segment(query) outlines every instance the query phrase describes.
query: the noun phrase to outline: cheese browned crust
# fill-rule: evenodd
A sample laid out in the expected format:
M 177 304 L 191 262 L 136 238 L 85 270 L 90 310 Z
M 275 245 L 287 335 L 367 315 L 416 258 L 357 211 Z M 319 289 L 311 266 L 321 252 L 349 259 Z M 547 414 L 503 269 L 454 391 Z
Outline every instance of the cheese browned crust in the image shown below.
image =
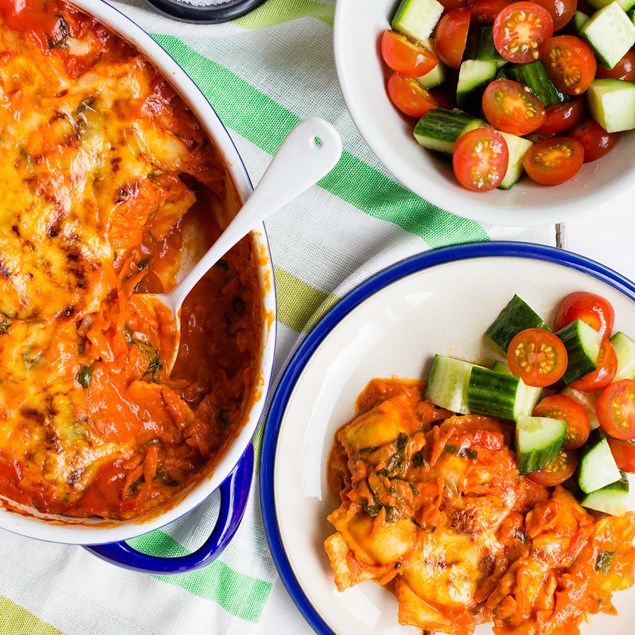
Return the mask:
M 199 199 L 211 209 L 224 201 L 227 175 L 219 155 L 181 99 L 141 54 L 72 6 L 56 0 L 10 1 L 0 9 L 0 423 L 0 467 L 4 464 L 14 488 L 25 495 L 22 501 L 46 510 L 70 512 L 102 467 L 117 460 L 129 462 L 122 475 L 138 470 L 136 454 L 160 465 L 164 451 L 187 444 L 185 426 L 196 419 L 196 407 L 206 393 L 200 387 L 197 399 L 182 401 L 184 416 L 169 417 L 166 410 L 168 380 L 159 373 L 160 361 L 134 374 L 135 353 L 147 362 L 152 350 L 163 353 L 161 342 L 154 340 L 128 299 L 147 272 L 158 291 L 173 284 L 182 244 L 173 237 L 184 230 L 182 219 Z M 208 457 L 187 457 L 190 462 L 162 481 L 170 486 L 156 496 L 160 502 L 181 478 Z M 130 434 L 114 434 L 108 428 L 116 399 L 122 400 L 118 410 L 131 421 L 122 425 Z M 140 449 L 149 439 L 162 441 L 158 452 Z M 145 468 L 145 482 L 156 481 L 157 466 Z M 149 405 L 147 416 L 139 414 L 147 401 Z M 129 327 L 136 318 L 140 334 Z M 124 494 L 131 497 L 138 488 L 137 484 Z M 0 493 L 11 496 L 10 487 Z

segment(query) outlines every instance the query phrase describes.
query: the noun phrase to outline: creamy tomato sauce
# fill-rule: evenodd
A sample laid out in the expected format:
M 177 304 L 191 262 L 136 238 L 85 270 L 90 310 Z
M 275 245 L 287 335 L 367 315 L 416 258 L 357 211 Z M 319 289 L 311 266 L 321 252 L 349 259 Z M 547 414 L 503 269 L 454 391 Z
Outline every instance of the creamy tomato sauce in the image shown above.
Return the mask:
M 200 257 L 215 240 L 235 209 L 235 191 L 218 152 L 178 94 L 140 53 L 92 19 L 66 3 L 55 0 L 12 0 L 0 6 L 0 335 L 0 496 L 51 513 L 121 519 L 136 517 L 164 503 L 207 471 L 235 436 L 256 381 L 262 321 L 256 256 L 250 238 L 242 241 L 198 283 L 183 306 L 181 348 L 172 373 L 165 369 L 175 334 L 170 318 L 138 294 L 167 291 L 175 284 L 181 266 Z

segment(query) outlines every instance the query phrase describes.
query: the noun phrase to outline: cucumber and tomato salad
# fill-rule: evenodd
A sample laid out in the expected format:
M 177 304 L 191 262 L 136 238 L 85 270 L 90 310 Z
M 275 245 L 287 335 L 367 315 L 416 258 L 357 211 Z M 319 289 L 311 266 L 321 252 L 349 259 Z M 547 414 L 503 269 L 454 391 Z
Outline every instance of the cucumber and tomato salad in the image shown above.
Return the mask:
M 386 85 L 389 96 L 396 107 L 409 116 L 419 118 L 413 134 L 422 147 L 451 154 L 455 176 L 461 185 L 473 191 L 486 191 L 496 188 L 509 189 L 526 172 L 533 181 L 545 185 L 557 185 L 575 176 L 584 163 L 602 158 L 614 147 L 621 131 L 635 129 L 635 24 L 625 11 L 632 10 L 635 0 L 590 0 L 579 7 L 576 0 L 520 0 L 401 0 L 390 28 L 381 37 L 381 56 L 392 72 Z
M 628 490 L 621 471 L 635 472 L 635 340 L 620 331 L 614 333 L 615 313 L 610 302 L 596 294 L 579 290 L 563 298 L 556 310 L 552 328 L 519 296 L 514 296 L 484 333 L 507 361 L 496 361 L 492 368 L 441 355 L 436 356 L 426 385 L 425 396 L 438 405 L 454 412 L 487 415 L 515 422 L 517 463 L 520 473 L 542 485 L 555 486 L 575 476 L 583 497 L 582 504 L 592 509 L 615 514 L 622 513 Z

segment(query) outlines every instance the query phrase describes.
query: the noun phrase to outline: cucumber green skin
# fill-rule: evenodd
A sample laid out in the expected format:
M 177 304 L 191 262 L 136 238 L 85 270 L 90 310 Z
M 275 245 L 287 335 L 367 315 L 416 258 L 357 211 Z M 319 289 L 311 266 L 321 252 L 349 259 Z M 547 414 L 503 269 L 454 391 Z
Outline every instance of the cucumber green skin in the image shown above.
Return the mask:
M 507 77 L 529 87 L 538 97 L 545 107 L 559 104 L 564 102 L 570 100 L 570 96 L 557 89 L 547 73 L 540 59 L 532 62 L 524 64 L 509 65 L 505 66 Z
M 499 54 L 494 45 L 493 36 L 493 25 L 489 24 L 477 24 L 470 28 L 463 58 L 465 60 L 472 60 L 506 62 L 506 60 Z
M 597 429 L 592 431 L 586 443 L 579 453 L 579 464 L 577 474 L 578 485 L 585 494 L 597 491 L 620 480 L 621 473 L 616 464 L 607 441 L 601 431 Z
M 486 415 L 509 420 L 515 420 L 515 410 L 516 398 L 520 381 L 518 377 L 497 372 L 486 368 L 474 367 L 470 375 L 467 393 L 467 405 L 470 413 Z
M 455 142 L 467 126 L 482 120 L 460 110 L 456 109 L 437 108 L 430 111 L 420 118 L 415 127 L 413 133 L 419 144 L 427 148 L 448 153 L 453 153 Z
M 571 22 L 574 28 L 574 32 L 577 34 L 588 20 L 589 20 L 590 16 L 581 11 L 577 10 L 576 11 Z
M 558 445 L 554 445 L 552 449 L 539 451 L 521 452 L 517 451 L 516 456 L 519 473 L 523 475 L 532 472 L 539 471 L 557 458 L 561 448 L 561 443 Z
M 596 366 L 597 354 L 593 359 L 589 357 L 581 342 L 581 331 L 586 330 L 586 324 L 580 320 L 576 320 L 555 333 L 561 340 L 567 349 L 568 359 L 568 363 L 567 368 L 562 378 L 563 382 L 568 385 L 585 375 L 596 370 Z M 601 337 L 598 332 L 598 351 Z
M 622 471 L 620 480 L 605 486 L 588 494 L 580 501 L 582 506 L 597 511 L 607 513 L 613 515 L 623 515 L 626 510 L 626 504 L 630 488 L 628 478 Z
M 561 426 L 558 431 L 558 433 L 548 445 L 540 448 L 531 449 L 526 447 L 522 449 L 520 441 L 521 429 L 519 424 L 517 424 L 516 435 L 516 457 L 519 473 L 522 474 L 538 471 L 556 459 L 559 454 L 566 435 L 566 424 L 559 422 Z
M 536 314 L 519 296 L 515 295 L 510 301 L 502 310 L 498 316 L 485 332 L 485 334 L 505 355 L 513 337 L 519 332 L 528 328 L 540 328 L 546 330 L 551 330 L 538 314 Z

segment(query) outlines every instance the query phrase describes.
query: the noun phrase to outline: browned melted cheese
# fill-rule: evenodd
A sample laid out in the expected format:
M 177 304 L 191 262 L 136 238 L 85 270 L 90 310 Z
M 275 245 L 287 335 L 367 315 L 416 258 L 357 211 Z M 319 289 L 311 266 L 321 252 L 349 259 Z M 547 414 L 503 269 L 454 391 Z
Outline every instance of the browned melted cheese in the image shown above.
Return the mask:
M 202 285 L 212 296 L 207 305 L 195 292 L 188 308 L 192 316 L 184 333 L 186 354 L 171 378 L 164 372 L 165 332 L 169 325 L 133 301 L 135 290 L 161 291 L 173 286 L 185 240 L 192 255 L 201 254 L 221 230 L 215 216 L 228 198 L 228 177 L 219 155 L 183 102 L 143 56 L 89 17 L 58 0 L 9 1 L 0 7 L 0 454 L 0 494 L 46 511 L 78 515 L 133 516 L 160 503 L 186 485 L 232 436 L 251 385 L 258 346 L 258 297 L 251 246 L 247 240 Z M 188 337 L 200 339 L 200 351 L 187 346 Z M 229 322 L 238 325 L 228 337 Z

